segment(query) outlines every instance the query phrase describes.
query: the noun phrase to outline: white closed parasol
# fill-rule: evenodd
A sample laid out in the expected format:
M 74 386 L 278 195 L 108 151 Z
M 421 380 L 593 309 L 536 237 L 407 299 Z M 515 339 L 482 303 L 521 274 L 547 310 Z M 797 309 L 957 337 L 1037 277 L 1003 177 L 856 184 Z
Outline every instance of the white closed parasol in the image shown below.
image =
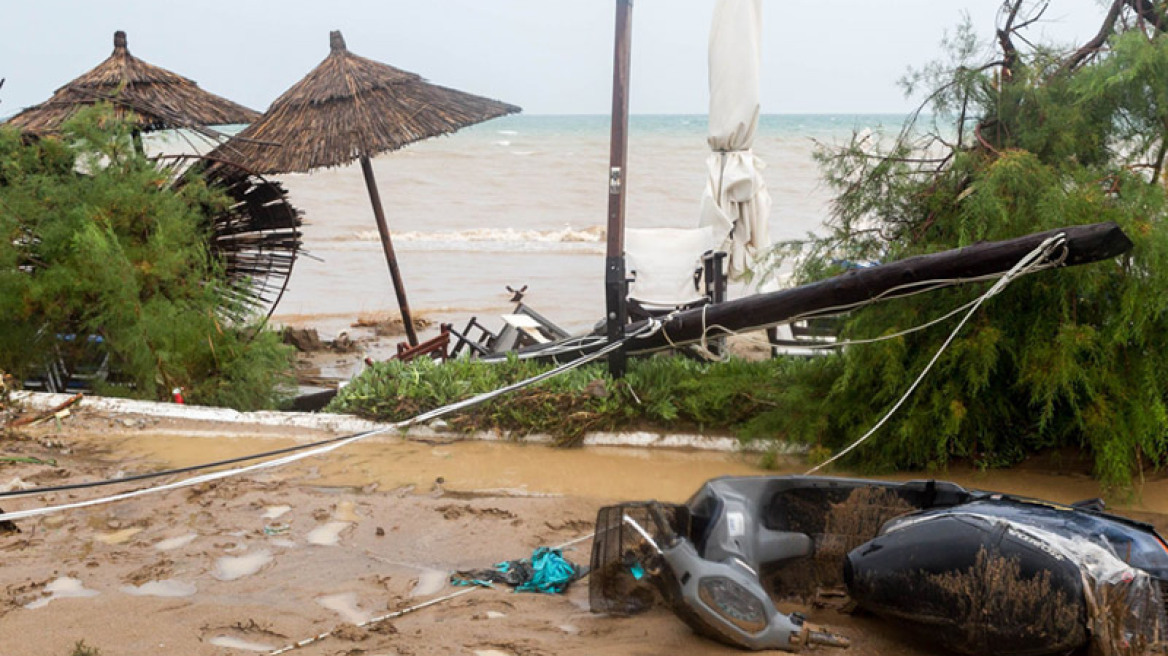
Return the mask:
M 709 44 L 709 75 L 710 97 L 708 142 L 712 151 L 707 161 L 707 182 L 701 205 L 700 226 L 712 226 L 722 240 L 720 248 L 728 253 L 729 274 L 732 279 L 741 279 L 750 271 L 756 259 L 770 243 L 768 224 L 771 200 L 761 173 L 766 166 L 752 151 L 759 118 L 759 83 L 761 24 L 761 0 L 719 0 L 715 9 Z

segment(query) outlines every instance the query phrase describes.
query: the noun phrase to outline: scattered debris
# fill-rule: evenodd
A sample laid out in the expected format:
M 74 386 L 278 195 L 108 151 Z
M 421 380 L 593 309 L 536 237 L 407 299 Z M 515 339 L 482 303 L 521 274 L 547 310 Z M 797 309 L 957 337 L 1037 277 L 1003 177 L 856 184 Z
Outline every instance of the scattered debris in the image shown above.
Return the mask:
M 40 458 L 29 456 L 18 457 L 16 456 L 10 456 L 6 457 L 0 457 L 0 463 L 15 464 L 23 464 L 42 465 L 56 467 L 57 463 L 55 459 L 44 460 Z
M 355 341 L 345 332 L 341 332 L 328 346 L 332 351 L 343 353 L 349 353 L 361 351 L 360 345 Z
M 24 490 L 35 489 L 36 485 L 27 482 L 18 477 L 14 477 L 6 483 L 0 485 L 0 492 L 8 492 L 18 490 Z
M 146 582 L 166 579 L 172 576 L 174 569 L 174 561 L 164 558 L 152 563 L 141 567 L 127 574 L 123 577 L 123 581 L 128 584 L 135 586 L 141 586 Z
M 338 626 L 332 630 L 331 634 L 333 638 L 354 642 L 360 642 L 366 640 L 369 636 L 369 632 L 361 628 L 354 624 L 347 623 Z
M 512 294 L 509 302 L 517 303 L 521 302 L 528 288 L 526 284 L 517 290 L 508 285 L 506 286 L 506 290 Z
M 84 397 L 83 393 L 77 393 L 62 403 L 46 411 L 33 415 L 19 417 L 8 422 L 7 427 L 12 428 L 35 424 L 48 419 L 55 418 L 61 419 L 68 415 L 68 408 L 78 402 Z
M 391 316 L 384 314 L 375 314 L 371 315 L 361 315 L 349 326 L 353 328 L 372 328 L 376 336 L 402 336 L 406 334 L 404 322 L 399 316 Z M 412 316 L 413 327 L 418 331 L 429 328 L 434 322 L 424 317 Z
M 12 376 L 0 369 L 0 427 L 7 427 L 10 415 L 15 413 L 17 409 L 11 399 L 11 392 L 15 390 L 15 381 Z
M 546 547 L 539 547 L 534 550 L 530 559 L 521 559 L 497 563 L 493 569 L 467 570 L 458 571 L 451 575 L 450 580 L 451 584 L 467 586 L 474 585 L 489 587 L 494 583 L 505 583 L 520 592 L 560 593 L 565 591 L 569 585 L 587 574 L 587 568 L 578 566 L 564 558 L 560 550 Z
M 443 518 L 449 520 L 457 519 L 466 516 L 478 518 L 479 517 L 487 517 L 501 519 L 514 519 L 516 516 L 512 513 L 502 509 L 490 507 L 486 508 L 479 508 L 466 504 L 460 506 L 451 504 L 437 507 L 436 511 L 442 513 Z
M 326 348 L 320 338 L 317 330 L 310 328 L 301 328 L 285 327 L 282 336 L 284 343 L 294 346 L 299 352 L 314 352 L 321 351 Z

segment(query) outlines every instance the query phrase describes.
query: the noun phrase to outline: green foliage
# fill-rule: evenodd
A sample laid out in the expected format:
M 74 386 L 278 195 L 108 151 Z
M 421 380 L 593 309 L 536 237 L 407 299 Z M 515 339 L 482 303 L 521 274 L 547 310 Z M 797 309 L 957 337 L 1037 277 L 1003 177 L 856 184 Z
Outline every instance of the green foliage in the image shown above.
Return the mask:
M 100 649 L 86 644 L 85 640 L 80 640 L 75 643 L 71 652 L 70 651 L 70 656 L 100 656 L 101 652 Z
M 952 344 L 917 391 L 882 430 L 851 456 L 850 465 L 870 469 L 942 467 L 953 458 L 967 458 L 988 467 L 1016 462 L 1034 449 L 1080 445 L 1094 454 L 1096 475 L 1107 485 L 1127 487 L 1138 464 L 1162 466 L 1168 453 L 1168 294 L 1168 232 L 1163 175 L 1168 131 L 1168 37 L 1151 29 L 1113 35 L 1109 51 L 1081 65 L 1066 65 L 1041 47 L 1022 53 L 1007 71 L 974 63 L 968 24 L 955 39 L 954 59 L 913 74 L 908 84 L 939 89 L 930 97 L 933 125 L 911 124 L 890 144 L 859 135 L 846 147 L 819 153 L 829 184 L 839 191 L 826 237 L 784 246 L 779 256 L 794 257 L 804 280 L 828 275 L 836 258 L 890 260 L 1072 225 L 1114 221 L 1133 239 L 1134 250 L 1115 260 L 1026 276 L 986 303 Z M 822 394 L 820 408 L 828 419 L 811 439 L 836 451 L 870 428 L 907 389 L 955 325 L 954 321 L 908 336 L 847 349 L 830 380 L 807 368 L 799 379 Z M 985 287 L 974 285 L 897 300 L 852 313 L 843 327 L 846 338 L 872 338 L 919 325 L 975 298 Z
M 609 377 L 604 363 L 591 364 L 506 395 L 447 418 L 448 423 L 457 430 L 501 430 L 520 436 L 535 433 L 551 434 L 564 443 L 575 443 L 586 431 L 631 428 L 674 430 L 698 429 L 720 433 L 735 433 L 745 438 L 776 435 L 775 431 L 805 432 L 819 420 L 810 408 L 791 412 L 790 399 L 806 400 L 809 389 L 807 385 L 785 385 L 794 368 L 829 369 L 835 358 L 821 358 L 809 363 L 732 361 L 707 365 L 678 357 L 657 357 L 630 361 L 627 375 L 617 382 Z M 373 365 L 341 390 L 328 409 L 385 421 L 403 421 L 420 413 L 524 380 L 551 368 L 513 358 L 500 364 L 458 360 L 439 365 L 425 359 L 408 363 L 393 361 Z
M 128 124 L 114 120 L 106 107 L 83 112 L 67 124 L 61 136 L 25 143 L 17 132 L 0 126 L 0 367 L 25 378 L 38 374 L 56 353 L 67 363 L 83 362 L 93 345 L 88 336 L 100 336 L 119 379 L 99 392 L 163 400 L 173 387 L 184 387 L 191 402 L 249 409 L 275 406 L 291 357 L 274 332 L 257 325 L 226 324 L 221 317 L 232 315 L 221 265 L 208 255 L 207 212 L 223 206 L 227 200 L 198 181 L 174 189 L 166 176 L 133 148 Z

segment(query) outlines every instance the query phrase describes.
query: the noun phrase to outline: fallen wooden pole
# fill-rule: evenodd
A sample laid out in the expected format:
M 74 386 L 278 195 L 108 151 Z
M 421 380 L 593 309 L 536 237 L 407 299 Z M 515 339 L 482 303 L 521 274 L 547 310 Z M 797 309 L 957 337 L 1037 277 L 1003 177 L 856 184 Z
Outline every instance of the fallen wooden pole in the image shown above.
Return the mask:
M 1071 266 L 1107 260 L 1131 249 L 1132 243 L 1117 225 L 1111 222 L 1062 228 L 997 242 L 988 242 L 851 271 L 829 279 L 789 289 L 750 296 L 679 312 L 664 321 L 662 329 L 645 338 L 632 341 L 625 350 L 630 353 L 646 353 L 698 342 L 705 338 L 710 339 L 739 332 L 759 330 L 804 317 L 831 314 L 832 308 L 847 307 L 880 297 L 887 299 L 918 292 L 930 281 L 972 281 L 989 276 L 1004 274 L 1047 239 L 1061 233 L 1066 238 L 1058 257 L 1060 266 Z M 566 362 L 601 347 L 604 342 L 588 341 L 586 336 L 518 350 L 519 357 Z M 627 325 L 626 333 L 636 333 L 646 325 L 646 320 Z M 483 357 L 487 361 L 502 359 L 505 355 Z
M 745 330 L 761 329 L 832 308 L 851 305 L 879 297 L 894 298 L 912 293 L 914 289 L 896 289 L 934 280 L 963 280 L 1004 273 L 1048 238 L 1062 233 L 1065 237 L 1065 255 L 1062 259 L 1062 266 L 1085 264 L 1112 258 L 1129 250 L 1133 244 L 1115 223 L 1101 223 L 1057 229 L 998 242 L 986 242 L 948 251 L 913 257 L 886 264 L 851 271 L 829 279 L 798 287 L 745 297 L 679 313 L 665 323 L 662 330 L 650 337 L 629 345 L 629 352 L 645 352 L 701 340 L 703 331 L 711 338 Z M 636 332 L 643 322 L 631 324 L 628 332 Z

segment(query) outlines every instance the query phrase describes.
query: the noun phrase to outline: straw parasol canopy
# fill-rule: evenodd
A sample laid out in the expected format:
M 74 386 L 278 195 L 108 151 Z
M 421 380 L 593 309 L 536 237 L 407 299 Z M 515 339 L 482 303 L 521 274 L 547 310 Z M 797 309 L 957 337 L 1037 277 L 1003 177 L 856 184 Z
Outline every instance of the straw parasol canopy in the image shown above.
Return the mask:
M 339 30 L 330 33 L 330 54 L 315 68 L 272 103 L 266 113 L 211 154 L 261 174 L 304 172 L 360 161 L 397 299 L 410 344 L 417 345 L 417 339 L 369 157 L 491 119 L 522 111 L 516 106 L 429 83 L 419 75 L 349 53 Z
M 258 112 L 200 89 L 194 81 L 143 61 L 131 55 L 127 49 L 125 32 L 117 31 L 114 36 L 114 50 L 110 56 L 96 67 L 57 90 L 50 99 L 41 104 L 27 108 L 6 122 L 27 132 L 38 134 L 54 132 L 81 107 L 104 101 L 112 103 L 119 117 L 132 115 L 140 131 L 210 125 L 248 123 L 260 117 Z
M 347 48 L 339 30 L 330 34 L 331 53 L 315 68 L 272 103 L 266 112 L 238 135 L 222 153 L 224 157 L 260 174 L 302 172 L 348 164 L 360 158 L 398 149 L 424 139 L 453 132 L 470 125 L 520 111 L 520 107 L 429 83 L 419 75 L 352 54 Z

